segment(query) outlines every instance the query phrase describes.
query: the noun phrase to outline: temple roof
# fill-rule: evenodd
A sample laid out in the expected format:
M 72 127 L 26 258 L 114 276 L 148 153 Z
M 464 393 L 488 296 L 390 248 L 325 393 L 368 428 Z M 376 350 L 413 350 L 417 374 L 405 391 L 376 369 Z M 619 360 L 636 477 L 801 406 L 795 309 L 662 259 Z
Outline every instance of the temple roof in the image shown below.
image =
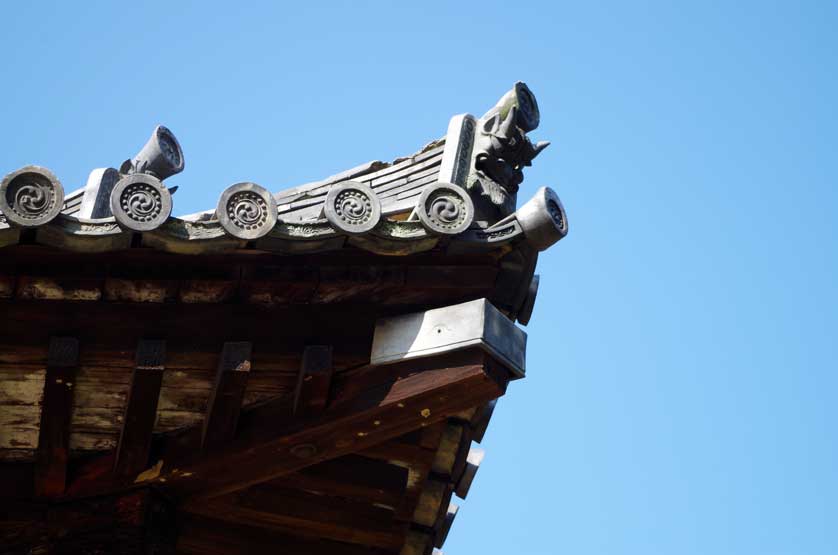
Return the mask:
M 450 118 L 446 134 L 411 155 L 388 162 L 373 161 L 313 183 L 275 192 L 251 182 L 234 184 L 222 193 L 214 209 L 173 218 L 175 191 L 164 180 L 186 168 L 184 152 L 171 130 L 159 125 L 140 152 L 119 166 L 93 169 L 85 187 L 65 195 L 60 180 L 46 168 L 30 165 L 7 174 L 0 185 L 0 376 L 0 500 L 7 512 L 0 516 L 0 547 L 33 552 L 58 546 L 66 552 L 165 552 L 176 544 L 178 553 L 223 554 L 289 552 L 317 555 L 428 555 L 443 544 L 458 509 L 451 497 L 465 498 L 484 455 L 478 444 L 508 383 L 525 376 L 526 333 L 514 323 L 528 324 L 538 292 L 537 256 L 567 234 L 567 218 L 557 194 L 544 186 L 519 207 L 517 197 L 525 169 L 548 144 L 528 140 L 540 117 L 534 95 L 519 82 L 481 117 L 463 113 Z
M 541 251 L 567 234 L 567 220 L 558 197 L 549 189 L 542 187 L 528 204 L 515 212 L 515 201 L 523 170 L 548 143 L 532 144 L 525 134 L 538 126 L 538 110 L 533 94 L 520 82 L 493 109 L 479 119 L 467 114 L 453 117 L 444 138 L 430 142 L 415 154 L 387 163 L 374 160 L 325 179 L 274 193 L 254 183 L 237 183 L 223 192 L 215 209 L 182 217 L 171 217 L 174 198 L 164 179 L 184 169 L 184 154 L 172 131 L 159 125 L 139 154 L 119 167 L 92 170 L 86 186 L 65 196 L 60 180 L 45 168 L 31 165 L 8 174 L 0 187 L 0 246 L 18 243 L 24 229 L 35 230 L 26 240 L 75 251 L 106 252 L 140 245 L 181 254 L 215 253 L 243 249 L 292 254 L 330 251 L 350 246 L 380 254 L 405 255 L 439 248 L 452 254 L 508 248 L 524 241 Z

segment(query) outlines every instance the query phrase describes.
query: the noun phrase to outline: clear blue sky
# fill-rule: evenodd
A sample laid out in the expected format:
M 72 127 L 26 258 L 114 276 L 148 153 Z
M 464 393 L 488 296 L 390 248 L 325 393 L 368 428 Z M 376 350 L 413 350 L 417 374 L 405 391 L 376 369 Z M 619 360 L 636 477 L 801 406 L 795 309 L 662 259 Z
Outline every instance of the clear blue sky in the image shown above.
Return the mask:
M 446 546 L 446 554 L 607 555 L 838 554 L 838 398 L 836 261 L 837 13 L 836 3 L 711 2 L 673 3 L 448 2 L 319 4 L 190 3 L 181 1 L 133 4 L 8 2 L 0 6 L 0 173 L 34 162 L 52 168 L 70 191 L 83 184 L 91 168 L 117 164 L 137 151 L 158 122 L 172 127 L 186 151 L 186 171 L 176 178 L 175 213 L 213 208 L 223 188 L 250 179 L 277 191 L 373 159 L 392 159 L 444 134 L 449 116 L 466 111 L 480 114 L 518 79 L 528 82 L 540 101 L 543 126 L 532 137 L 554 141 L 527 173 L 522 200 L 544 184 L 557 190 L 568 211 L 571 233 L 538 261 L 543 286 L 531 325 L 527 380 L 513 384 L 499 406 L 483 447 L 489 452 Z

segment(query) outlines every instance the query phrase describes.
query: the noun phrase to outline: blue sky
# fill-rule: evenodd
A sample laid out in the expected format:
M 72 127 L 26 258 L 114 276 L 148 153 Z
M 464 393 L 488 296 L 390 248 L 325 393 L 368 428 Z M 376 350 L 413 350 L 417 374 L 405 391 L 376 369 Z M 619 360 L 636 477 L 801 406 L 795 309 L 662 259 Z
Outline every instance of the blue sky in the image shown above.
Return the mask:
M 444 134 L 449 116 L 461 112 L 483 113 L 517 80 L 526 80 L 539 99 L 543 123 L 532 137 L 553 142 L 528 172 L 520 199 L 524 201 L 542 184 L 557 190 L 568 212 L 571 234 L 540 258 L 541 292 L 531 324 L 527 379 L 514 384 L 499 406 L 483 445 L 489 452 L 446 545 L 445 554 L 609 555 L 838 554 L 838 463 L 836 237 L 837 7 L 835 3 L 711 2 L 692 3 L 426 2 L 416 3 L 131 3 L 4 3 L 0 8 L 0 124 L 0 174 L 32 162 L 52 168 L 69 191 L 82 186 L 90 169 L 119 163 L 136 152 L 158 122 L 171 127 L 185 148 L 187 171 L 176 177 L 175 214 L 213 208 L 222 189 L 246 179 L 276 190 L 328 175 L 368 160 L 401 156 Z

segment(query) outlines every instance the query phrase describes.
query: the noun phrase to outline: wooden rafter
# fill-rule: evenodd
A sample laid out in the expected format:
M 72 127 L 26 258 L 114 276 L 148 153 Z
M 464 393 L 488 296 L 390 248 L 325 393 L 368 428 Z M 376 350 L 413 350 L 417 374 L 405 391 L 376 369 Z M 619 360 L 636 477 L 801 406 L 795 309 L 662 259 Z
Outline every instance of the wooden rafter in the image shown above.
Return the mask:
M 215 380 L 210 396 L 203 428 L 202 441 L 202 447 L 206 449 L 220 446 L 234 437 L 241 409 L 244 394 L 251 368 L 252 343 L 248 342 L 226 342 L 223 347 L 219 362 Z
M 331 495 L 358 500 L 384 507 L 397 507 L 406 492 L 409 472 L 406 468 L 358 455 L 352 454 L 318 464 L 278 478 L 266 483 L 272 486 L 297 489 L 317 493 L 327 492 Z
M 191 514 L 212 517 L 225 522 L 231 522 L 310 537 L 395 550 L 401 547 L 405 530 L 393 521 L 393 512 L 387 509 L 335 496 L 313 494 L 292 489 L 280 488 L 270 485 L 263 484 L 209 500 L 196 500 L 185 505 L 182 510 Z
M 54 337 L 50 339 L 45 379 L 36 462 L 34 470 L 35 494 L 40 497 L 55 497 L 64 493 L 66 478 L 69 449 L 70 421 L 76 372 L 78 364 L 79 346 L 77 339 L 68 337 Z
M 129 477 L 137 474 L 148 466 L 148 458 L 165 364 L 166 348 L 165 342 L 160 340 L 140 340 L 137 346 L 135 368 L 133 372 L 128 398 L 126 402 L 121 433 L 117 450 L 114 469 L 117 475 Z
M 332 350 L 331 346 L 321 346 L 308 346 L 304 349 L 301 367 L 295 392 L 293 411 L 295 416 L 302 417 L 316 417 L 325 409 L 329 399 L 331 381 L 333 373 Z
M 288 421 L 290 399 L 286 398 L 263 404 L 242 414 L 237 437 L 221 452 L 208 456 L 197 455 L 194 446 L 200 442 L 200 430 L 190 430 L 169 440 L 156 450 L 158 459 L 165 461 L 163 472 L 153 480 L 180 497 L 212 497 L 239 490 L 321 462 L 358 451 L 434 422 L 503 394 L 510 374 L 504 367 L 480 350 L 470 350 L 424 359 L 408 361 L 386 367 L 365 367 L 343 375 L 334 388 L 334 396 L 327 409 L 319 418 Z

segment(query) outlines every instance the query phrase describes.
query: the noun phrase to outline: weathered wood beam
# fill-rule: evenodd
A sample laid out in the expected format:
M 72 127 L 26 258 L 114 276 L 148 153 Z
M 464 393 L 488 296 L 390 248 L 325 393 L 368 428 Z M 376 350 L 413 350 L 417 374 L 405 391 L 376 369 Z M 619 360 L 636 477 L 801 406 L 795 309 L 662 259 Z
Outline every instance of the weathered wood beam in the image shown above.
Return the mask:
M 165 366 L 166 348 L 165 340 L 140 340 L 137 346 L 135 366 L 126 403 L 114 468 L 116 475 L 124 477 L 130 477 L 138 474 L 147 467 L 160 390 Z
M 399 505 L 406 491 L 409 472 L 407 468 L 352 454 L 318 464 L 278 478 L 266 483 L 265 485 L 288 488 L 295 488 L 299 490 L 345 498 L 385 507 L 395 508 Z
M 331 344 L 336 358 L 351 356 L 359 360 L 369 360 L 369 344 L 377 316 L 386 309 L 382 307 L 367 311 L 356 308 L 326 305 L 295 307 L 278 306 L 269 308 L 231 303 L 216 304 L 136 303 L 98 303 L 11 301 L 0 299 L 0 337 L 4 343 L 42 348 L 49 336 L 48 330 L 72 328 L 77 331 L 77 337 L 83 346 L 94 345 L 116 350 L 133 350 L 136 339 L 152 332 L 158 337 L 165 337 L 169 345 L 186 344 L 204 351 L 217 352 L 218 346 L 229 340 L 233 325 L 237 336 L 253 343 L 255 351 L 302 352 L 308 340 Z M 281 346 L 276 345 L 281 336 Z
M 296 417 L 316 417 L 326 408 L 328 402 L 333 371 L 332 352 L 332 346 L 308 346 L 304 349 L 301 367 L 295 392 L 293 412 Z
M 73 399 L 75 377 L 78 365 L 79 351 L 78 339 L 69 337 L 54 337 L 50 339 L 42 405 L 38 446 L 34 471 L 34 485 L 36 497 L 57 497 L 64 493 L 66 481 L 69 441 L 69 428 Z
M 221 452 L 208 456 L 195 455 L 193 430 L 171 440 L 170 444 L 161 446 L 159 459 L 166 461 L 161 475 L 153 479 L 180 497 L 198 496 L 211 497 L 242 489 L 324 461 L 358 451 L 446 418 L 474 405 L 502 395 L 511 374 L 508 369 L 480 350 L 469 350 L 395 364 L 385 368 L 367 367 L 343 374 L 335 385 L 333 399 L 328 409 L 317 419 L 296 421 L 285 424 L 289 408 L 287 399 L 266 403 L 242 414 L 237 437 Z
M 241 409 L 244 394 L 251 368 L 252 343 L 248 342 L 226 342 L 223 347 L 214 384 L 210 396 L 203 428 L 202 443 L 203 448 L 214 448 L 228 441 L 234 437 Z
M 364 457 L 407 467 L 415 463 L 420 463 L 429 469 L 435 456 L 436 446 L 432 447 L 423 446 L 416 441 L 410 441 L 407 434 L 366 448 L 357 453 Z M 423 429 L 438 428 L 440 424 L 436 424 Z
M 421 494 L 424 483 L 431 471 L 432 464 L 436 456 L 438 446 L 445 426 L 445 422 L 439 422 L 385 442 L 372 446 L 358 453 L 364 457 L 377 460 L 392 465 L 397 465 L 407 470 L 408 474 L 408 486 L 397 507 L 396 518 L 401 521 L 410 522 Z
M 263 484 L 209 500 L 195 500 L 181 506 L 181 511 L 191 514 L 214 518 L 225 522 L 230 522 L 308 537 L 395 550 L 401 547 L 407 526 L 393 522 L 393 511 L 328 495 L 316 495 Z

